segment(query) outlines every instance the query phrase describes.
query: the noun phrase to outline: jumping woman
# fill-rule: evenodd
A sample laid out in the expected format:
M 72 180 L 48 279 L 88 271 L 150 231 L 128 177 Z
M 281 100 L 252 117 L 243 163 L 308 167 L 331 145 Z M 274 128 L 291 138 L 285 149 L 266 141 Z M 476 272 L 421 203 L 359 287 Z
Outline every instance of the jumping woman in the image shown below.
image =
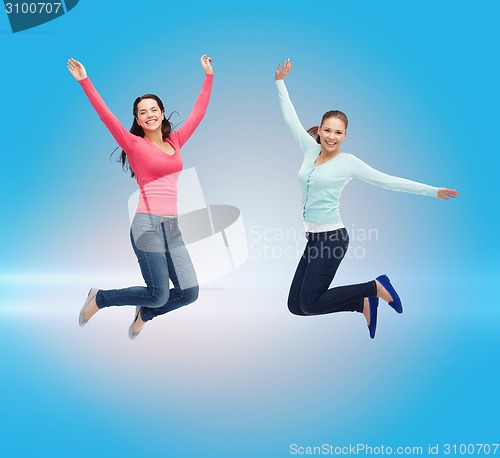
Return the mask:
M 284 80 L 293 67 L 289 59 L 278 66 L 274 75 L 282 111 L 286 123 L 304 154 L 304 160 L 298 175 L 302 193 L 302 205 L 307 243 L 293 278 L 288 299 L 288 307 L 291 313 L 302 316 L 327 314 L 344 311 L 354 311 L 364 314 L 371 338 L 375 337 L 379 298 L 384 299 L 398 314 L 403 312 L 402 302 L 387 276 L 383 275 L 365 283 L 329 288 L 337 270 L 348 248 L 349 236 L 340 218 L 339 203 L 341 192 L 347 182 L 354 178 L 388 189 L 436 197 L 445 200 L 456 197 L 459 192 L 446 188 L 438 188 L 385 174 L 372 168 L 355 156 L 341 151 L 340 147 L 346 136 L 348 121 L 346 115 L 340 111 L 329 111 L 323 115 L 320 126 L 305 130 L 301 124 L 289 97 Z
M 147 94 L 137 98 L 133 105 L 133 125 L 129 132 L 107 107 L 88 77 L 84 66 L 75 59 L 68 59 L 67 67 L 73 77 L 79 82 L 95 110 L 122 150 L 121 161 L 124 169 L 130 168 L 132 177 L 136 178 L 140 192 L 139 204 L 130 229 L 131 244 L 136 255 L 146 286 L 136 286 L 113 290 L 91 289 L 80 312 L 79 323 L 82 327 L 101 309 L 112 306 L 136 305 L 135 317 L 129 329 L 129 338 L 135 339 L 147 321 L 195 301 L 199 291 L 196 274 L 178 226 L 177 195 L 177 181 L 182 168 L 181 149 L 200 123 L 205 114 L 210 99 L 213 77 L 211 59 L 204 54 L 201 58 L 202 68 L 206 74 L 201 91 L 188 118 L 179 130 L 173 131 L 171 122 L 166 117 L 163 103 L 156 95 Z M 169 278 L 172 282 L 173 288 L 169 287 Z

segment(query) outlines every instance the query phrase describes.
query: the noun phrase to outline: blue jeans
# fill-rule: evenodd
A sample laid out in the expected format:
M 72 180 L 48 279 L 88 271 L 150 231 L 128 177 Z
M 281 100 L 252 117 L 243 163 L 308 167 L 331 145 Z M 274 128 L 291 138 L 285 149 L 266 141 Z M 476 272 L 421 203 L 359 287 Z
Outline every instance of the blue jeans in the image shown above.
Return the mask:
M 142 213 L 137 213 L 133 220 L 130 231 L 130 235 L 132 246 L 137 257 L 146 287 L 137 286 L 113 290 L 101 290 L 97 293 L 96 302 L 99 308 L 128 305 L 141 306 L 141 317 L 144 322 L 193 302 L 198 298 L 199 289 L 196 274 L 178 226 L 177 217 L 164 216 Z M 169 277 L 172 282 L 174 288 L 169 288 Z
M 291 313 L 298 315 L 316 315 L 333 313 L 343 311 L 363 311 L 363 302 L 365 297 L 376 296 L 376 285 L 375 280 L 365 283 L 329 288 L 339 266 L 347 251 L 349 240 L 346 228 L 342 228 L 333 231 L 317 233 L 307 233 L 307 243 L 295 273 L 291 286 L 288 299 L 288 307 Z

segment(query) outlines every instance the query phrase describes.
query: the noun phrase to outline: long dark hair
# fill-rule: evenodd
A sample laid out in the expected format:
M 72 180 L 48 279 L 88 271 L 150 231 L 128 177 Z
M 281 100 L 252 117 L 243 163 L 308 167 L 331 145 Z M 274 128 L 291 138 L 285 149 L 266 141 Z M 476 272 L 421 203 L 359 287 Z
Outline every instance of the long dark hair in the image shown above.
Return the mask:
M 348 124 L 348 119 L 346 115 L 342 112 L 338 110 L 332 110 L 325 113 L 322 118 L 320 126 L 314 126 L 308 129 L 307 128 L 307 133 L 316 140 L 319 145 L 320 141 L 320 138 L 318 133 L 318 129 L 322 126 L 325 120 L 329 118 L 336 118 L 342 121 L 345 125 L 345 130 L 347 130 Z
M 144 129 L 137 123 L 138 105 L 143 99 L 152 99 L 156 101 L 163 115 L 164 115 L 164 106 L 160 98 L 153 94 L 146 94 L 135 99 L 133 106 L 133 114 L 134 118 L 132 126 L 129 131 L 133 134 L 144 138 Z M 164 117 L 161 128 L 163 140 L 166 140 L 173 130 L 174 126 L 170 121 L 171 115 L 178 112 L 173 111 L 168 117 Z M 122 169 L 126 171 L 130 170 L 131 177 L 135 177 L 135 174 L 130 165 L 126 152 L 122 149 L 119 161 L 122 165 Z M 116 151 L 117 147 L 112 154 Z

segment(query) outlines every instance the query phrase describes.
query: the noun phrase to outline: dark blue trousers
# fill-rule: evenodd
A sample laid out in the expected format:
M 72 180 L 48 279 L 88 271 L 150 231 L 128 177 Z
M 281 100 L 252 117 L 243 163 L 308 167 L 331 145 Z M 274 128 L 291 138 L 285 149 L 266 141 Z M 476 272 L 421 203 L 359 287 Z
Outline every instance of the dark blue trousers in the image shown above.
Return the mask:
M 315 233 L 307 233 L 307 243 L 295 273 L 291 286 L 288 299 L 288 307 L 291 313 L 298 315 L 318 315 L 346 311 L 362 312 L 364 297 L 376 296 L 376 284 L 374 280 L 364 283 L 329 288 L 339 266 L 347 251 L 349 238 L 346 228 L 342 228 L 334 231 Z

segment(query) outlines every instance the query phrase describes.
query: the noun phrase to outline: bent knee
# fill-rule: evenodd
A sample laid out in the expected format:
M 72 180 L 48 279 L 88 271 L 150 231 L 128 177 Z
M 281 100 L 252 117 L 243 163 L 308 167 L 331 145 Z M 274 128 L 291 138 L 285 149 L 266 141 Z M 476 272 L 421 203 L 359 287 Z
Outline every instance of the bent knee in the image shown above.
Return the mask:
M 163 290 L 165 289 L 155 289 L 152 291 L 150 291 L 149 299 L 149 303 L 146 307 L 153 308 L 158 308 L 163 306 L 167 303 L 169 299 L 170 293 L 169 289 Z
M 304 301 L 300 304 L 300 308 L 303 314 L 304 315 L 308 316 L 317 315 L 317 311 L 316 304 L 313 302 L 304 302 Z
M 300 316 L 304 316 L 305 314 L 303 310 L 302 310 L 298 301 L 289 299 L 288 302 L 288 309 L 292 314 Z

